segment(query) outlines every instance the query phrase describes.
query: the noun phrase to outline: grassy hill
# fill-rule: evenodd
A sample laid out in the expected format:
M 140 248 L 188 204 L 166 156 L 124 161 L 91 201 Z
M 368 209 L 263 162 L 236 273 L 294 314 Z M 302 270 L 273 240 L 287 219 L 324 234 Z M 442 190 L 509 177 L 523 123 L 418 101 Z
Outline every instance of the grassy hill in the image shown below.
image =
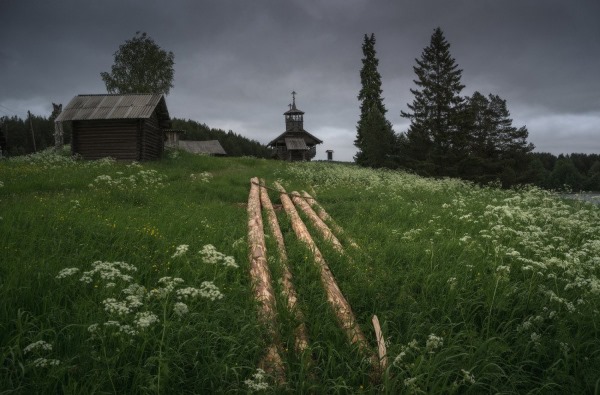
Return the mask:
M 217 158 L 182 154 L 151 163 L 84 162 L 47 154 L 0 161 L 0 387 L 4 393 L 247 393 L 253 391 L 327 393 L 598 393 L 600 386 L 600 208 L 586 203 L 561 200 L 539 189 L 503 190 L 479 187 L 457 180 L 429 180 L 401 172 L 379 171 L 332 163 L 289 163 L 249 158 Z M 267 236 L 267 250 L 278 301 L 278 331 L 282 339 L 287 384 L 279 388 L 256 368 L 270 340 L 259 322 L 249 274 L 246 207 L 251 177 L 264 177 L 270 186 L 277 179 L 289 190 L 308 190 L 345 231 L 340 240 L 346 247 L 350 237 L 362 247 L 342 256 L 310 229 L 374 350 L 376 345 L 370 317 L 375 313 L 382 324 L 390 363 L 380 380 L 372 380 L 370 363 L 361 352 L 347 342 L 329 306 L 309 250 L 297 241 L 284 210 L 277 213 L 285 238 L 293 278 L 308 331 L 310 350 L 305 356 L 294 353 L 294 316 L 285 310 L 280 281 L 282 271 L 273 239 Z M 271 191 L 271 200 L 279 204 L 277 194 Z

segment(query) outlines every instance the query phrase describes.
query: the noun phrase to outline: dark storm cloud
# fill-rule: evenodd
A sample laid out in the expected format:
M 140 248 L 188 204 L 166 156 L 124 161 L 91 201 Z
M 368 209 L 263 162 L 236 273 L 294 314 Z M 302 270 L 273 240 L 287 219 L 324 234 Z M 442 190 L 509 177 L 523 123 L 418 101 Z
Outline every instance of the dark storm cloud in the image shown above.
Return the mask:
M 594 0 L 571 2 L 547 0 L 519 1 L 370 1 L 364 0 L 222 1 L 75 1 L 39 2 L 31 0 L 0 0 L 0 115 L 15 111 L 22 116 L 29 110 L 50 114 L 51 102 L 67 103 L 75 94 L 105 92 L 99 73 L 110 69 L 117 47 L 139 31 L 146 31 L 162 48 L 175 52 L 175 86 L 167 100 L 171 115 L 234 131 L 265 143 L 283 131 L 283 118 L 292 90 L 298 91 L 297 104 L 305 113 L 305 128 L 324 140 L 317 158 L 324 158 L 324 149 L 333 149 L 335 159 L 350 160 L 355 151 L 352 144 L 359 112 L 357 100 L 362 38 L 365 33 L 375 32 L 388 118 L 400 133 L 409 124 L 398 115 L 412 99 L 409 89 L 413 87 L 413 65 L 430 39 L 434 27 L 440 26 L 451 45 L 451 52 L 463 71 L 464 95 L 477 90 L 484 94 L 493 93 L 505 98 L 517 126 L 528 125 L 532 142 L 541 150 L 558 152 L 599 152 L 598 124 L 600 120 L 600 79 L 596 76 L 600 65 L 599 23 L 600 3 Z

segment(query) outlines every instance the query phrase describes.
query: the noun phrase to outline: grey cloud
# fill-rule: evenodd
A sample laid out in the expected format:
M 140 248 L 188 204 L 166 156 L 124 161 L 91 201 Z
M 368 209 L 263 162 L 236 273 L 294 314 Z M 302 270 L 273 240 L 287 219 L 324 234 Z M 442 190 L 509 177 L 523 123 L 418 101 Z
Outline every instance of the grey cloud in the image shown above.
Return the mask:
M 357 101 L 362 38 L 365 33 L 375 32 L 387 115 L 398 133 L 405 130 L 408 123 L 398 115 L 411 100 L 414 61 L 428 44 L 433 29 L 440 25 L 451 45 L 451 52 L 462 70 L 466 94 L 478 90 L 485 94 L 494 92 L 507 100 L 517 126 L 528 125 L 532 142 L 546 150 L 558 150 L 565 146 L 562 136 L 554 132 L 557 118 L 570 120 L 560 128 L 571 128 L 578 137 L 570 140 L 582 145 L 568 145 L 574 152 L 595 146 L 586 140 L 594 139 L 593 128 L 582 120 L 600 107 L 600 80 L 596 77 L 600 64 L 600 26 L 596 20 L 600 12 L 600 4 L 595 0 L 582 0 L 575 3 L 556 0 L 543 0 L 499 2 L 490 0 L 441 2 L 437 1 L 300 0 L 216 1 L 123 1 L 81 2 L 70 0 L 55 2 L 0 0 L 0 104 L 22 113 L 31 108 L 50 108 L 50 101 L 67 103 L 76 93 L 102 93 L 105 89 L 98 73 L 109 70 L 117 47 L 139 31 L 145 31 L 162 47 L 175 53 L 175 86 L 167 100 L 171 115 L 204 122 L 213 127 L 229 128 L 265 144 L 283 130 L 283 115 L 293 89 L 298 92 L 298 106 L 305 111 L 305 127 L 325 141 L 317 157 L 324 158 L 324 149 L 334 149 L 336 159 L 351 160 L 354 152 L 355 127 L 359 112 Z

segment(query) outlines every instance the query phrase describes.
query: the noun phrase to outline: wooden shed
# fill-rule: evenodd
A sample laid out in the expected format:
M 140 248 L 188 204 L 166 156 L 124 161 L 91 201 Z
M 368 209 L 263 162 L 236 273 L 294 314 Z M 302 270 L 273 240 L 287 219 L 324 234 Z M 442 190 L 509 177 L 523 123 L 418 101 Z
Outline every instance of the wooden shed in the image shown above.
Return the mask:
M 102 94 L 98 95 L 78 95 L 72 99 L 55 121 L 60 122 L 70 121 L 72 126 L 71 150 L 73 154 L 79 154 L 85 159 L 99 159 L 105 157 L 110 157 L 120 160 L 155 160 L 161 157 L 164 147 L 164 137 L 163 130 L 171 128 L 171 122 L 164 97 L 160 94 Z

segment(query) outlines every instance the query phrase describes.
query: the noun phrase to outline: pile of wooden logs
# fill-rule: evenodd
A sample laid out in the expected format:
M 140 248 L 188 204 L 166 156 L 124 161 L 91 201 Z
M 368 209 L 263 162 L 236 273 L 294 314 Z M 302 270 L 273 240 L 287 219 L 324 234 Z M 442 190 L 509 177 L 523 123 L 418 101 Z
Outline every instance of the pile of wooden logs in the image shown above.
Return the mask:
M 252 177 L 248 202 L 248 235 L 250 270 L 254 294 L 259 306 L 259 320 L 264 325 L 270 341 L 260 367 L 273 376 L 279 384 L 285 383 L 285 371 L 281 356 L 283 350 L 280 337 L 277 331 L 277 312 L 270 271 L 268 265 L 262 216 L 263 208 L 277 246 L 279 259 L 282 265 L 282 286 L 287 308 L 298 322 L 295 332 L 295 352 L 302 353 L 308 349 L 309 342 L 303 316 L 297 304 L 298 297 L 292 281 L 292 276 L 289 266 L 283 236 L 264 181 Z M 304 191 L 302 195 L 296 192 L 288 194 L 280 183 L 274 183 L 285 211 L 290 219 L 293 230 L 299 240 L 307 245 L 319 269 L 321 281 L 326 293 L 328 301 L 338 321 L 339 325 L 346 334 L 349 342 L 356 345 L 370 360 L 377 377 L 385 370 L 387 363 L 385 344 L 377 316 L 373 316 L 377 347 L 377 354 L 372 350 L 353 313 L 350 305 L 340 289 L 329 267 L 296 209 L 302 210 L 315 228 L 339 253 L 344 254 L 344 248 L 326 222 L 330 223 L 337 234 L 342 234 L 342 230 L 312 196 Z M 349 244 L 355 248 L 359 248 L 355 241 L 349 240 Z

